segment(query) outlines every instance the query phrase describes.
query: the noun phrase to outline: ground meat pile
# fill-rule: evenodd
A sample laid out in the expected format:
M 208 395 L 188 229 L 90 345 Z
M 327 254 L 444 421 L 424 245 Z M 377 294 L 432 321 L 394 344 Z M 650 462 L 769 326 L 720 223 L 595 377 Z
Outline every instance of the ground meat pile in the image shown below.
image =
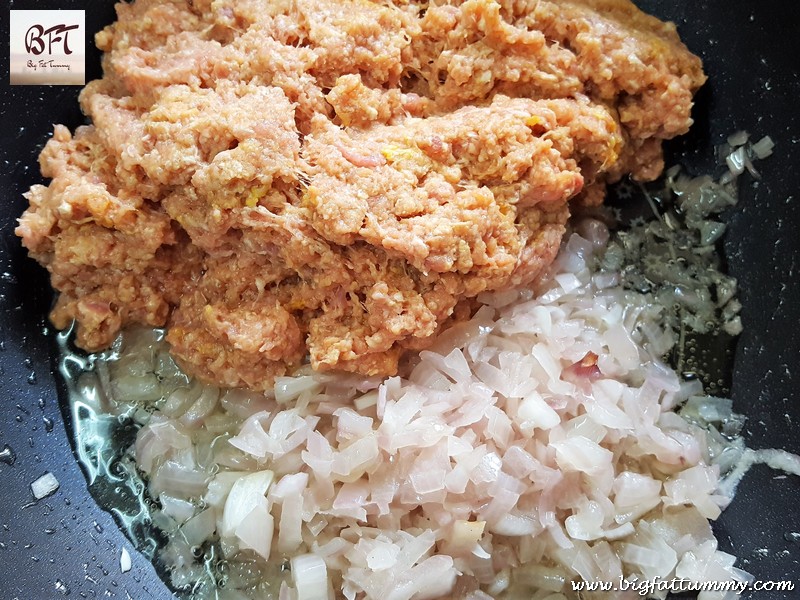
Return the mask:
M 603 200 L 605 186 L 626 174 L 649 181 L 662 171 L 661 141 L 688 130 L 693 94 L 704 81 L 701 64 L 680 42 L 674 28 L 642 13 L 626 0 L 477 0 L 421 3 L 399 0 L 138 0 L 117 5 L 118 21 L 95 36 L 104 53 L 104 77 L 83 89 L 80 103 L 91 124 L 71 132 L 59 125 L 40 156 L 42 174 L 53 181 L 32 187 L 17 232 L 33 257 L 47 267 L 59 296 L 50 318 L 59 329 L 77 320 L 77 345 L 91 351 L 108 346 L 122 327 L 135 323 L 166 327 L 172 351 L 183 367 L 209 382 L 261 390 L 308 357 L 314 367 L 378 375 L 393 374 L 404 351 L 423 348 L 441 328 L 468 315 L 479 293 L 532 282 L 556 255 L 572 202 L 595 204 Z

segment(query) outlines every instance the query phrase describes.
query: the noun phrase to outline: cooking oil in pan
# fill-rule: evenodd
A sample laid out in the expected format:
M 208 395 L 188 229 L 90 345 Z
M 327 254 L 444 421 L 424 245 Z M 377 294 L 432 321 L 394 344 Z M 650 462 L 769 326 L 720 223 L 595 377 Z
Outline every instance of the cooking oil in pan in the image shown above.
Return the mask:
M 90 492 L 101 507 L 112 513 L 125 533 L 142 553 L 152 560 L 160 543 L 158 531 L 152 525 L 150 515 L 152 501 L 148 496 L 145 484 L 137 472 L 129 451 L 138 429 L 127 412 L 117 413 L 113 412 L 103 391 L 96 368 L 97 355 L 87 356 L 70 345 L 71 329 L 58 333 L 59 367 L 68 402 L 68 422 L 76 455 L 85 473 Z M 111 352 L 101 358 L 112 361 L 115 355 Z
M 100 507 L 112 514 L 123 532 L 140 552 L 153 562 L 160 576 L 179 596 L 196 600 L 217 598 L 217 591 L 229 584 L 240 592 L 263 599 L 277 598 L 280 582 L 287 576 L 280 565 L 269 565 L 239 557 L 235 560 L 226 559 L 216 537 L 192 549 L 188 559 L 191 564 L 180 572 L 167 566 L 168 561 L 162 560 L 161 553 L 175 551 L 175 542 L 162 529 L 165 522 L 159 502 L 150 495 L 146 482 L 137 469 L 133 454 L 133 447 L 137 433 L 149 414 L 174 388 L 190 385 L 189 379 L 178 371 L 167 354 L 162 331 L 139 329 L 122 335 L 109 351 L 88 356 L 74 348 L 70 342 L 72 331 L 58 333 L 59 369 L 66 393 L 68 421 L 75 452 L 87 478 L 89 491 Z M 114 397 L 110 375 L 122 357 L 120 350 L 125 337 L 136 339 L 135 346 L 149 348 L 155 363 L 166 362 L 168 372 L 158 372 L 158 366 L 148 373 L 135 372 L 145 378 L 156 373 L 162 387 L 158 397 L 153 396 L 145 403 L 132 402 Z M 197 500 L 198 507 L 202 509 L 202 500 Z

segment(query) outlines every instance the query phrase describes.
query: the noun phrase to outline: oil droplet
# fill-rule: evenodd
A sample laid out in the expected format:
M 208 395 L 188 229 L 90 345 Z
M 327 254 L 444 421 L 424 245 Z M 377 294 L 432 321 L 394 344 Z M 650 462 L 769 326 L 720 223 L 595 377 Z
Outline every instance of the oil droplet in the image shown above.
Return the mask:
M 43 411 L 46 405 L 45 401 L 43 398 L 39 398 L 37 402 L 38 406 Z
M 790 542 L 799 543 L 800 543 L 800 533 L 796 532 L 786 532 L 784 535 L 784 539 Z
M 37 377 L 35 372 L 32 372 L 28 375 L 27 380 L 28 384 L 33 385 L 37 383 Z
M 54 427 L 54 423 L 53 420 L 47 417 L 43 417 L 43 422 L 45 427 L 45 431 L 48 433 L 52 432 Z
M 10 446 L 6 445 L 0 452 L 0 461 L 10 466 L 14 464 L 16 460 L 16 455 Z
M 97 521 L 93 521 L 93 525 L 95 529 L 98 533 L 102 533 L 103 532 L 103 528 Z

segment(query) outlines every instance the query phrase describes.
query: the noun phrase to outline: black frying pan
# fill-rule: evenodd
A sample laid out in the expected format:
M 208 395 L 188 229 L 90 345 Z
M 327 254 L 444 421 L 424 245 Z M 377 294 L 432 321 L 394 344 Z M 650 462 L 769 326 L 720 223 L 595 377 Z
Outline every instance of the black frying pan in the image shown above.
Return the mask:
M 1 52 L 0 93 L 0 193 L 2 198 L 0 252 L 0 455 L 7 444 L 14 452 L 14 464 L 0 463 L 0 600 L 45 600 L 51 598 L 170 598 L 170 593 L 147 560 L 134 552 L 110 515 L 100 509 L 87 491 L 86 481 L 72 453 L 62 413 L 52 359 L 54 333 L 45 320 L 52 298 L 45 272 L 26 256 L 12 230 L 26 203 L 20 194 L 41 180 L 35 158 L 57 122 L 73 128 L 84 122 L 76 101 L 79 87 L 13 87 L 8 84 L 8 54 Z M 735 129 L 745 128 L 758 137 L 769 134 L 777 143 L 775 155 L 758 165 L 764 179 L 742 187 L 740 206 L 729 213 L 725 252 L 730 273 L 739 279 L 745 331 L 738 342 L 730 378 L 735 409 L 747 415 L 746 436 L 751 448 L 779 447 L 800 454 L 800 437 L 793 432 L 800 423 L 800 332 L 800 107 L 800 7 L 792 0 L 636 0 L 644 10 L 676 22 L 687 45 L 704 59 L 710 81 L 697 96 L 696 124 L 690 135 L 668 145 L 669 162 L 680 162 L 699 173 L 712 166 L 713 148 Z M 755 600 L 800 599 L 800 535 L 800 498 L 800 480 L 756 466 L 740 486 L 736 500 L 714 526 L 722 548 L 740 557 L 738 565 L 762 580 L 795 580 L 795 592 L 760 592 L 749 595 Z M 86 26 L 92 33 L 114 19 L 112 0 L 54 0 L 45 4 L 34 0 L 14 0 L 13 9 L 42 8 L 86 9 Z M 48 470 L 57 476 L 61 488 L 50 497 L 34 504 L 29 484 Z M 88 36 L 87 80 L 100 76 L 99 57 Z M 122 547 L 130 549 L 134 568 L 123 575 L 118 565 Z M 0 39 L 7 49 L 9 18 L 0 14 Z

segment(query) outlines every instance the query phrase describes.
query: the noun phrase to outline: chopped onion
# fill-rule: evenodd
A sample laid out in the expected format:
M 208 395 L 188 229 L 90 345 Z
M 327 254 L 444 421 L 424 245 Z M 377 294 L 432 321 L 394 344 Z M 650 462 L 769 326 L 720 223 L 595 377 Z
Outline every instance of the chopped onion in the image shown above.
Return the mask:
M 232 487 L 242 476 L 246 475 L 246 472 L 238 471 L 220 471 L 214 475 L 214 478 L 208 483 L 207 490 L 203 498 L 204 503 L 215 508 L 221 508 L 224 504 Z
M 218 388 L 211 386 L 205 386 L 200 395 L 184 414 L 179 419 L 181 423 L 188 427 L 196 427 L 201 425 L 204 418 L 212 412 L 218 401 L 220 392 Z
M 451 534 L 448 536 L 447 541 L 449 551 L 456 554 L 471 551 L 482 537 L 486 524 L 484 521 L 474 521 L 458 520 L 453 523 Z
M 762 138 L 752 146 L 752 150 L 755 156 L 759 159 L 763 159 L 769 157 L 773 153 L 773 149 L 775 145 L 773 141 L 768 135 Z
M 322 558 L 312 553 L 293 557 L 290 561 L 290 565 L 294 586 L 297 591 L 298 600 L 328 600 L 328 583 L 327 566 Z
M 172 420 L 155 417 L 139 431 L 134 448 L 138 467 L 148 473 L 152 472 L 159 461 L 170 454 L 172 450 L 180 450 L 192 448 L 192 441 L 180 425 Z
M 309 478 L 307 473 L 295 473 L 283 477 L 273 487 L 270 496 L 280 501 L 281 511 L 278 533 L 278 550 L 285 554 L 295 551 L 302 542 L 301 534 L 303 507 L 303 495 Z
M 186 541 L 191 546 L 199 546 L 209 539 L 214 533 L 216 529 L 216 519 L 215 510 L 208 509 L 203 511 L 186 521 L 179 531 Z
M 745 145 L 749 139 L 749 134 L 747 131 L 741 130 L 736 132 L 729 135 L 727 139 L 727 143 L 734 148 Z
M 242 476 L 234 483 L 227 497 L 224 507 L 221 528 L 221 534 L 225 536 L 232 536 L 237 530 L 242 521 L 247 517 L 254 508 L 261 505 L 262 499 L 266 507 L 265 496 L 274 478 L 274 472 L 265 470 Z
M 314 376 L 303 376 L 299 377 L 278 377 L 275 382 L 274 387 L 275 398 L 279 403 L 284 404 L 294 400 L 304 392 L 315 393 L 321 389 L 321 385 L 318 379 Z
M 492 526 L 491 531 L 499 535 L 503 535 L 511 537 L 530 536 L 540 533 L 543 528 L 536 515 L 530 515 L 511 513 L 504 515 Z
M 611 452 L 588 439 L 583 437 L 574 437 L 562 441 L 551 443 L 556 451 L 556 461 L 561 468 L 566 471 L 577 471 L 594 475 L 598 474 L 605 468 L 610 465 L 613 456 Z
M 525 398 L 519 406 L 517 413 L 517 417 L 521 422 L 521 427 L 525 430 L 530 431 L 534 428 L 551 429 L 560 423 L 560 417 L 557 412 L 549 406 L 539 393 L 533 392 Z
M 159 494 L 159 501 L 162 506 L 162 511 L 168 516 L 172 518 L 179 523 L 184 523 L 194 515 L 195 511 L 195 504 L 187 500 L 171 496 L 165 493 Z
M 121 551 L 120 558 L 120 570 L 123 574 L 129 572 L 132 568 L 132 562 L 130 554 L 124 546 Z
M 274 529 L 274 519 L 268 510 L 266 500 L 263 495 L 248 504 L 253 507 L 237 523 L 233 531 L 240 544 L 240 548 L 253 550 L 265 560 L 269 560 Z
M 30 484 L 31 490 L 37 501 L 51 495 L 59 488 L 59 483 L 55 476 L 52 473 L 48 472 Z
M 433 555 L 412 568 L 409 574 L 409 578 L 412 582 L 412 588 L 415 592 L 413 597 L 418 600 L 432 600 L 438 598 L 448 597 L 452 591 L 456 580 L 456 572 L 454 568 L 452 557 L 445 555 Z
M 207 489 L 208 474 L 197 469 L 172 460 L 168 460 L 156 469 L 151 478 L 150 487 L 152 493 L 159 494 L 166 492 L 177 497 L 200 497 Z
M 521 582 L 542 590 L 553 592 L 558 592 L 562 590 L 566 582 L 567 577 L 563 569 L 539 564 L 530 564 L 515 570 L 514 575 L 515 579 Z
M 112 378 L 111 383 L 114 398 L 123 398 L 128 402 L 145 404 L 158 400 L 162 397 L 163 392 L 161 384 L 156 374 L 152 372 L 140 375 L 131 374 Z

